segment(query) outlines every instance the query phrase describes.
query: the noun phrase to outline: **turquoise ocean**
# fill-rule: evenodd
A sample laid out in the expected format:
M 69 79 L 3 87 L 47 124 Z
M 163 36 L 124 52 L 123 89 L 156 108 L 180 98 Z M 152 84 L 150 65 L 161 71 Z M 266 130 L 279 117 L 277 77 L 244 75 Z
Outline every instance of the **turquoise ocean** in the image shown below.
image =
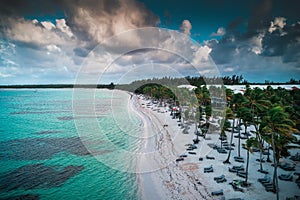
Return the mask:
M 76 99 L 85 111 L 85 102 L 92 102 L 95 112 L 80 113 L 74 115 L 73 89 L 40 89 L 36 90 L 24 89 L 21 90 L 0 90 L 0 199 L 57 199 L 138 199 L 138 187 L 136 174 L 116 169 L 101 160 L 106 159 L 117 166 L 122 167 L 124 160 L 118 158 L 118 154 L 115 154 L 112 145 L 127 151 L 135 151 L 138 147 L 138 141 L 136 137 L 140 132 L 141 120 L 133 113 L 128 113 L 127 106 L 130 96 L 124 92 L 113 95 L 116 109 L 110 110 L 113 90 L 97 90 L 94 94 L 94 90 L 86 90 L 82 94 L 81 99 Z M 93 130 L 96 121 L 101 128 L 100 135 L 98 130 Z M 92 92 L 94 97 L 84 95 L 86 91 Z

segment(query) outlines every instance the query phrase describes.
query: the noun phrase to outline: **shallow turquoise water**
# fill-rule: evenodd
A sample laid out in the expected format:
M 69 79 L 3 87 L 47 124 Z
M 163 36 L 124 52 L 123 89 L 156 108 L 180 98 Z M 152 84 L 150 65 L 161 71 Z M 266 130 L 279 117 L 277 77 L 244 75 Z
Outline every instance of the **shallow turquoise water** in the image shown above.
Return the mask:
M 23 195 L 29 195 L 33 198 L 40 199 L 138 199 L 138 191 L 135 174 L 112 169 L 110 164 L 115 162 L 116 166 L 123 166 L 123 161 L 114 153 L 116 147 L 126 151 L 135 151 L 138 147 L 138 141 L 136 137 L 139 133 L 140 121 L 134 114 L 128 114 L 127 105 L 129 96 L 124 93 L 114 95 L 112 100 L 112 90 L 99 90 L 94 94 L 96 102 L 89 95 L 85 96 L 86 89 L 75 105 L 83 106 L 79 110 L 87 113 L 74 113 L 74 102 L 72 102 L 73 92 L 65 89 L 57 90 L 40 90 L 0 90 L 0 194 L 0 198 L 5 198 Z M 113 160 L 108 164 L 99 161 L 107 158 Z M 87 102 L 94 102 L 91 112 Z M 135 164 L 128 163 L 133 169 Z M 115 109 L 111 109 L 112 101 Z

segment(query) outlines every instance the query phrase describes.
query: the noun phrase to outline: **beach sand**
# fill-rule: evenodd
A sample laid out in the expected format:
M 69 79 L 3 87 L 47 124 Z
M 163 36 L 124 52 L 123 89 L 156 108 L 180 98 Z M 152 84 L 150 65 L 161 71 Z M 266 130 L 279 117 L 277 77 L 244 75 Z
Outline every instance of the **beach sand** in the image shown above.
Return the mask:
M 182 130 L 178 124 L 178 119 L 172 119 L 166 107 L 160 107 L 143 97 L 134 95 L 132 99 L 133 109 L 141 118 L 143 122 L 143 134 L 144 139 L 140 149 L 141 153 L 139 158 L 137 171 L 138 175 L 139 192 L 142 199 L 228 199 L 232 198 L 251 199 L 276 199 L 276 195 L 271 192 L 266 192 L 264 187 L 256 180 L 265 176 L 265 175 L 256 171 L 259 169 L 259 162 L 255 160 L 259 158 L 259 152 L 250 154 L 248 182 L 252 185 L 244 189 L 244 192 L 234 191 L 232 186 L 229 183 L 234 179 L 245 180 L 230 172 L 227 168 L 243 164 L 246 168 L 246 163 L 239 163 L 234 161 L 233 156 L 237 156 L 237 138 L 234 138 L 233 142 L 236 146 L 232 153 L 231 164 L 223 164 L 223 161 L 227 158 L 227 154 L 220 154 L 208 145 L 213 144 L 220 145 L 219 133 L 211 134 L 207 135 L 210 139 L 205 140 L 201 136 L 199 145 L 197 143 L 196 155 L 189 154 L 186 150 L 186 144 L 191 144 L 195 136 L 194 132 L 195 130 L 194 125 L 190 125 L 189 134 L 183 134 Z M 280 199 L 285 199 L 288 197 L 300 196 L 300 191 L 295 182 L 296 176 L 295 174 L 292 182 L 279 180 L 279 189 Z M 263 168 L 269 172 L 268 176 L 273 177 L 273 168 L 270 163 L 263 163 Z M 223 174 L 224 174 L 228 182 L 218 183 L 214 182 L 214 178 Z M 220 196 L 212 196 L 211 192 L 215 191 L 223 189 L 224 195 Z M 213 165 L 214 173 L 204 173 L 204 168 Z M 177 162 L 175 160 L 182 154 L 188 155 L 183 161 Z M 246 150 L 241 147 L 241 156 L 246 159 Z M 278 168 L 278 175 L 283 174 L 287 174 L 288 172 Z M 215 157 L 214 161 L 206 159 L 206 155 Z M 299 161 L 296 163 L 296 171 L 300 171 Z M 291 163 L 293 162 L 287 158 L 282 160 Z M 291 150 L 292 155 L 300 150 Z M 230 138 L 230 132 L 227 137 L 228 143 Z M 199 157 L 203 157 L 203 161 L 199 161 Z M 254 127 L 248 127 L 249 132 Z M 242 144 L 246 140 L 241 140 Z

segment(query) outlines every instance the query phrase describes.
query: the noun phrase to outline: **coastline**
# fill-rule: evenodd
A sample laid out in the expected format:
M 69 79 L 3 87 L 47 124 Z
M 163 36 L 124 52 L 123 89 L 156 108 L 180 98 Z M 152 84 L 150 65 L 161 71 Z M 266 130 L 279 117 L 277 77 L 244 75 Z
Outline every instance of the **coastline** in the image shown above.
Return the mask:
M 193 138 L 192 134 L 187 135 L 183 135 L 181 130 L 178 126 L 176 120 L 172 120 L 166 108 L 164 107 L 154 111 L 146 107 L 146 104 L 150 102 L 135 95 L 133 101 L 135 112 L 138 112 L 143 122 L 143 129 L 145 140 L 144 140 L 142 152 L 147 153 L 139 157 L 137 169 L 137 180 L 139 187 L 139 194 L 142 199 L 196 199 L 202 196 L 205 199 L 211 199 L 209 194 L 204 185 L 196 183 L 202 180 L 197 179 L 198 175 L 198 170 L 197 163 L 193 161 L 182 165 L 175 162 L 176 158 L 180 155 L 185 153 L 185 148 L 184 144 L 190 142 Z M 152 154 L 146 154 L 149 152 L 156 152 Z M 165 124 L 169 125 L 166 127 L 162 126 Z
M 183 134 L 181 129 L 178 125 L 177 120 L 172 119 L 166 108 L 155 105 L 147 106 L 150 101 L 141 96 L 133 95 L 133 99 L 131 102 L 132 110 L 137 113 L 143 123 L 143 138 L 151 137 L 144 140 L 142 147 L 145 149 L 140 149 L 141 152 L 156 151 L 155 155 L 140 156 L 137 165 L 137 179 L 139 195 L 141 199 L 220 199 L 220 196 L 212 196 L 211 192 L 223 189 L 224 193 L 224 198 L 259 199 L 274 199 L 276 195 L 270 192 L 266 192 L 263 186 L 256 180 L 266 175 L 257 172 L 260 163 L 255 160 L 259 157 L 259 153 L 250 154 L 249 171 L 249 182 L 252 184 L 242 192 L 234 191 L 229 182 L 237 179 L 244 180 L 227 170 L 234 165 L 242 165 L 233 161 L 233 156 L 236 156 L 236 149 L 232 151 L 231 165 L 222 164 L 228 154 L 220 154 L 208 145 L 214 144 L 219 145 L 219 134 L 209 134 L 210 140 L 206 140 L 202 138 L 195 155 L 191 155 L 187 153 L 185 144 L 191 143 L 195 136 L 193 126 L 189 129 L 190 134 Z M 294 182 L 288 182 L 279 180 L 280 195 L 280 199 L 284 199 L 296 195 L 300 196 L 300 192 Z M 227 182 L 223 183 L 216 183 L 213 178 L 221 175 L 225 175 Z M 264 164 L 264 169 L 268 171 L 271 178 L 273 175 L 273 168 L 269 162 L 268 164 Z M 214 173 L 203 173 L 204 168 L 213 165 L 214 169 Z M 175 162 L 176 158 L 183 154 L 188 155 L 182 162 Z M 246 150 L 241 149 L 241 155 L 246 159 Z M 206 155 L 215 157 L 215 160 L 204 159 Z M 278 168 L 278 175 L 283 174 L 288 173 Z M 299 164 L 296 164 L 296 171 L 300 170 Z M 292 150 L 292 156 L 298 150 Z M 199 161 L 199 157 L 203 157 L 204 161 Z M 227 138 L 230 139 L 230 133 L 227 133 Z M 238 140 L 234 137 L 234 144 Z M 164 128 L 164 124 L 169 125 Z M 288 159 L 283 159 L 284 163 Z M 161 169 L 156 167 L 161 165 Z M 248 127 L 249 131 L 253 129 Z M 245 166 L 247 163 L 241 163 Z

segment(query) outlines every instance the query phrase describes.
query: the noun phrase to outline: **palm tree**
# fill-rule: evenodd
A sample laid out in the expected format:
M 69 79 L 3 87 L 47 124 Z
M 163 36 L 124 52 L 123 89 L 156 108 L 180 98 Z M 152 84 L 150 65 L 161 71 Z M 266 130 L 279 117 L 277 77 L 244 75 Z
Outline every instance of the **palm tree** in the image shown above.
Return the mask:
M 249 152 L 252 153 L 253 153 L 252 147 L 256 147 L 257 146 L 259 142 L 258 142 L 257 138 L 252 137 L 248 139 L 247 140 L 245 146 L 247 150 L 246 167 L 246 175 L 244 183 L 245 186 L 249 185 L 248 184 L 248 177 L 249 161 Z
M 270 105 L 270 101 L 266 99 L 265 92 L 257 87 L 252 90 L 249 86 L 247 89 L 244 96 L 245 96 L 247 100 L 246 105 L 251 109 L 251 113 L 252 123 L 255 129 L 256 138 L 258 139 L 258 147 L 260 151 L 260 171 L 263 171 L 262 162 L 262 156 L 264 149 L 264 144 L 263 146 L 264 141 L 259 129 L 261 122 L 261 117 L 264 116 L 267 109 L 268 105 Z
M 268 111 L 268 115 L 263 118 L 263 128 L 264 132 L 268 133 L 272 140 L 268 141 L 271 145 L 273 150 L 274 170 L 273 179 L 273 188 L 277 195 L 277 199 L 279 200 L 278 180 L 277 173 L 278 164 L 279 160 L 283 153 L 287 151 L 285 146 L 293 140 L 292 132 L 297 130 L 293 128 L 295 125 L 293 121 L 289 119 L 289 115 L 285 111 L 282 106 L 278 105 L 276 105 Z
M 226 110 L 226 116 L 224 125 L 222 129 L 222 131 L 225 131 L 227 127 L 225 126 L 226 122 L 226 120 L 231 119 L 233 120 L 232 123 L 231 135 L 230 140 L 230 147 L 227 159 L 222 163 L 226 164 L 230 164 L 231 148 L 232 146 L 233 136 L 235 124 L 235 117 L 233 112 L 230 107 L 227 107 Z

